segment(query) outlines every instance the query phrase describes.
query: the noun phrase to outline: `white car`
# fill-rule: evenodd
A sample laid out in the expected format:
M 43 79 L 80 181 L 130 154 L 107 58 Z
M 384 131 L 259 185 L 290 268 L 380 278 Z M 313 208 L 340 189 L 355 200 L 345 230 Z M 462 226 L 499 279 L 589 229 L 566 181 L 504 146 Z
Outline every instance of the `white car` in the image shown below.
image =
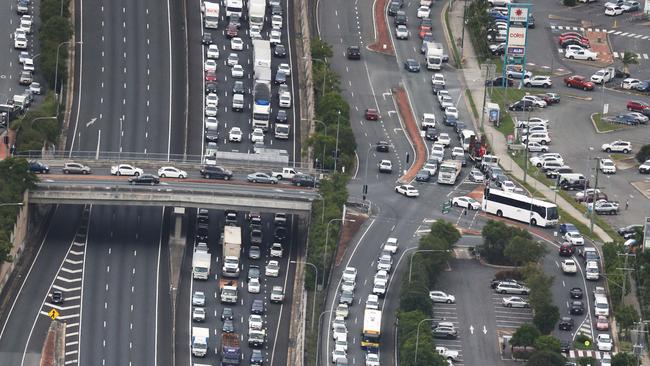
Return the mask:
M 205 120 L 205 126 L 204 126 L 206 130 L 213 130 L 213 131 L 218 129 L 218 121 L 216 117 L 206 117 Z
M 233 65 L 231 71 L 231 76 L 234 78 L 243 78 L 244 76 L 244 69 L 242 65 L 236 64 L 238 65 Z
M 457 119 L 459 118 L 459 113 L 458 109 L 454 106 L 447 106 L 444 111 L 445 116 L 449 116 L 454 117 Z
M 262 330 L 264 327 L 264 323 L 263 318 L 261 315 L 255 314 L 250 314 L 248 320 L 248 325 L 249 329 L 258 330 Z
M 333 331 L 332 333 L 333 337 L 334 340 L 343 339 L 343 340 L 347 340 L 347 328 L 344 326 L 336 326 Z
M 529 87 L 539 87 L 548 88 L 552 86 L 552 81 L 550 77 L 551 76 L 545 76 L 538 75 L 531 77 L 527 77 L 523 79 L 524 86 Z
M 614 16 L 623 14 L 624 10 L 621 6 L 609 6 L 605 8 L 605 15 Z
M 336 363 L 339 359 L 346 359 L 347 357 L 347 355 L 345 351 L 341 349 L 334 349 L 332 352 L 332 363 Z
M 218 112 L 217 108 L 213 106 L 206 106 L 205 109 L 205 116 L 209 117 L 213 117 L 217 116 Z
M 335 340 L 334 347 L 335 345 L 335 349 L 339 349 L 345 351 L 346 353 L 348 349 L 348 345 L 347 340 L 343 340 L 342 339 L 338 340 Z
M 281 243 L 276 243 L 278 242 L 271 244 L 270 252 L 270 256 L 273 257 L 281 258 L 283 255 L 283 248 Z
M 576 262 L 572 259 L 564 259 L 566 260 L 562 261 L 561 268 L 564 273 L 569 274 L 576 274 L 577 272 L 577 266 Z
M 563 235 L 564 240 L 565 240 L 575 246 L 583 246 L 584 244 L 584 239 L 582 235 L 578 232 L 572 231 L 565 233 L 564 237 Z
M 628 141 L 624 141 L 618 140 L 610 143 L 604 144 L 601 147 L 602 150 L 608 152 L 608 153 L 613 152 L 622 152 L 626 154 L 632 151 L 631 143 Z
M 270 43 L 273 45 L 280 44 L 281 42 L 281 31 L 276 29 L 273 29 L 270 34 Z
M 354 292 L 356 286 L 356 282 L 352 280 L 341 279 L 341 291 L 347 291 Z
M 596 340 L 596 344 L 599 351 L 611 351 L 613 346 L 611 336 L 608 334 L 598 334 Z
M 373 280 L 373 284 L 375 284 L 379 282 L 382 282 L 387 283 L 389 279 L 389 274 L 388 272 L 384 270 L 379 270 L 375 275 Z
M 30 92 L 34 94 L 39 95 L 43 92 L 42 91 L 40 83 L 36 82 L 32 82 L 29 87 Z
M 422 6 L 418 8 L 417 13 L 417 18 L 429 18 L 430 16 L 430 8 L 426 6 Z
M 397 40 L 398 39 L 405 40 L 409 38 L 410 36 L 410 32 L 406 26 L 404 25 L 398 25 L 395 31 Z
M 383 159 L 385 160 L 381 160 L 381 161 L 378 165 L 379 172 L 386 173 L 391 173 L 392 171 L 392 162 L 389 160 Z
M 403 195 L 407 197 L 417 197 L 419 196 L 419 192 L 414 186 L 410 185 L 400 185 L 395 187 L 395 192 Z
M 429 127 L 435 128 L 436 126 L 436 119 L 435 114 L 431 113 L 424 113 L 422 117 L 421 128 L 425 129 Z
M 620 83 L 621 88 L 629 90 L 629 89 L 633 89 L 642 82 L 641 81 L 641 80 L 633 78 L 626 78 Z
M 365 366 L 380 366 L 380 359 L 378 354 L 368 352 L 367 354 L 366 352 Z
M 444 75 L 440 73 L 434 73 L 436 74 L 432 75 L 432 84 L 435 86 L 440 86 L 444 88 L 446 85 L 446 83 Z
M 445 147 L 450 145 L 451 141 L 451 138 L 448 133 L 440 133 L 438 137 L 437 144 L 440 144 Z
M 452 200 L 452 204 L 453 206 L 466 208 L 472 210 L 478 210 L 481 208 L 481 204 L 477 201 L 470 197 L 466 196 L 460 196 L 458 197 L 454 197 Z
M 349 308 L 347 304 L 343 304 L 339 303 L 335 311 L 336 318 L 337 317 L 341 317 L 345 319 L 348 316 L 349 312 Z
M 458 158 L 463 157 L 465 156 L 465 152 L 463 148 L 461 147 L 454 147 L 451 154 L 454 159 L 458 157 Z
M 278 65 L 278 71 L 279 71 L 283 72 L 288 78 L 291 74 L 291 68 L 289 64 L 287 63 L 282 63 Z
M 232 127 L 229 132 L 229 136 L 228 138 L 229 142 L 241 142 L 242 140 L 242 134 L 243 136 L 241 129 L 238 127 Z
M 281 286 L 273 286 L 271 292 L 270 297 L 269 297 L 271 302 L 276 303 L 280 303 L 284 300 L 284 296 L 283 287 Z
M 593 195 L 597 195 L 601 193 L 600 189 L 588 188 L 585 190 L 579 191 L 575 194 L 575 198 L 576 200 L 581 201 L 585 198 L 585 194 L 588 197 Z
M 445 146 L 441 144 L 436 142 L 432 146 L 430 153 L 430 160 L 434 159 L 438 161 L 439 164 L 444 158 L 445 150 Z
M 289 93 L 283 93 L 279 95 L 279 107 L 284 108 L 290 108 L 291 106 L 291 94 Z
M 436 162 L 427 162 L 422 169 L 428 171 L 428 172 L 430 176 L 434 176 L 435 175 L 437 171 L 438 165 Z
M 547 104 L 546 101 L 545 101 L 539 97 L 534 95 L 525 95 L 522 99 L 522 100 L 526 100 L 532 102 L 535 107 L 544 108 L 548 105 Z
M 379 259 L 377 263 L 377 270 L 380 271 L 385 271 L 390 272 L 390 271 L 392 267 L 392 259 L 390 255 L 382 255 Z
M 279 15 L 275 14 L 277 15 L 273 15 L 271 21 L 272 19 L 272 28 L 275 29 L 281 29 L 283 24 L 283 19 L 281 15 Z
M 385 295 L 386 290 L 387 286 L 386 282 L 380 282 L 382 281 L 374 283 L 372 291 L 372 293 L 376 295 L 381 297 Z
M 29 71 L 33 72 L 35 69 L 34 62 L 32 58 L 25 58 L 23 64 L 23 70 L 25 71 Z
M 600 160 L 599 165 L 599 169 L 605 174 L 615 174 L 617 170 L 614 162 L 612 159 L 604 158 Z
M 279 262 L 276 260 L 270 260 L 266 266 L 265 269 L 265 275 L 269 277 L 278 277 L 279 275 L 280 269 Z
M 514 192 L 517 190 L 517 186 L 511 181 L 507 180 L 501 183 L 501 189 L 508 192 Z
M 594 61 L 598 59 L 598 54 L 595 52 L 588 50 L 576 50 L 566 49 L 564 57 L 568 59 L 569 59 Z
M 120 165 L 112 166 L 111 169 L 111 175 L 115 175 L 122 176 L 122 175 L 129 176 L 138 176 L 142 174 L 143 174 L 143 170 L 139 168 L 133 166 L 129 164 L 118 164 Z
M 258 278 L 251 278 L 248 283 L 247 288 L 249 293 L 253 293 L 255 294 L 260 293 L 260 283 Z
M 192 317 L 193 321 L 200 322 L 206 321 L 205 320 L 206 316 L 206 312 L 204 308 L 200 307 L 195 307 L 193 308 Z
M 485 179 L 485 178 L 484 174 L 480 171 L 475 169 L 472 169 L 469 174 L 469 178 L 472 182 L 479 183 L 483 183 Z
M 217 45 L 213 44 L 211 45 L 209 45 L 207 51 L 207 58 L 212 59 L 219 59 L 220 55 L 219 49 Z
M 230 44 L 231 50 L 234 50 L 239 51 L 243 50 L 243 44 L 244 44 L 242 39 L 238 37 L 234 37 L 233 39 L 232 37 Z
M 536 142 L 529 142 L 528 144 L 528 148 L 529 152 L 546 152 L 548 151 L 548 147 L 544 145 L 542 145 Z
M 255 142 L 264 143 L 264 135 L 263 130 L 259 128 L 255 128 L 252 133 L 250 137 L 252 143 L 257 143 Z
M 430 299 L 435 303 L 455 303 L 455 296 L 446 293 L 442 291 L 430 291 L 429 294 Z
M 252 25 L 250 25 L 249 36 L 250 34 L 251 39 L 261 39 L 262 37 L 261 33 L 262 29 L 260 25 L 254 24 Z
M 502 299 L 502 305 L 505 307 L 515 307 L 528 308 L 529 306 L 529 302 L 524 299 L 520 297 L 514 296 L 510 297 L 506 297 Z
M 539 143 L 543 145 L 546 145 L 551 143 L 551 139 L 548 133 L 546 132 L 534 132 L 536 133 L 531 133 L 522 137 L 522 142 L 526 144 L 526 141 L 535 142 Z
M 446 95 L 443 95 L 439 100 L 440 102 L 440 106 L 441 110 L 444 110 L 449 107 L 454 107 L 455 105 L 453 100 L 450 96 Z
M 165 178 L 167 177 L 174 178 L 178 178 L 182 179 L 187 178 L 187 172 L 174 167 L 169 166 L 165 166 L 158 169 L 157 175 L 161 178 Z
M 197 306 L 205 306 L 206 296 L 205 298 L 205 293 L 200 291 L 195 291 L 192 298 L 192 305 Z
M 344 326 L 346 325 L 345 318 L 344 318 L 340 316 L 336 316 L 331 325 L 332 331 L 337 326 Z
M 559 163 L 560 165 L 564 165 L 564 161 L 562 156 L 560 154 L 556 153 L 547 153 L 543 154 L 532 157 L 529 159 L 530 163 L 538 167 L 542 167 L 543 166 L 545 162 L 547 162 L 551 161 Z
M 647 123 L 650 119 L 649 117 L 638 112 L 628 112 L 627 115 L 631 116 L 642 123 L 643 124 Z
M 207 59 L 204 64 L 204 71 L 216 71 L 217 67 L 217 64 L 215 60 L 211 59 Z
M 234 53 L 230 53 L 227 59 L 227 65 L 232 67 L 233 66 L 238 65 L 239 61 L 239 57 L 238 54 Z
M 345 280 L 356 281 L 357 271 L 358 270 L 354 267 L 346 267 L 344 271 L 343 270 L 342 278 Z
M 205 101 L 206 106 L 217 107 L 218 105 L 219 99 L 216 93 L 210 93 L 206 96 Z

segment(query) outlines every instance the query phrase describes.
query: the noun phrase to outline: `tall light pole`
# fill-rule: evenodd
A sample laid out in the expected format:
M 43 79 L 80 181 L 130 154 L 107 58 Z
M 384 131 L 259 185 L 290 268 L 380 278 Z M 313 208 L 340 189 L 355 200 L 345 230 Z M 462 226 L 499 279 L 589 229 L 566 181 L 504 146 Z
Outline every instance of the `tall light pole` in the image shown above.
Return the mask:
M 314 322 L 315 310 L 316 299 L 317 287 L 317 282 L 318 272 L 317 268 L 313 263 L 305 261 L 299 261 L 291 260 L 290 263 L 297 264 L 297 263 L 304 264 L 311 266 L 314 270 L 315 271 L 314 286 L 314 296 L 312 308 L 311 325 L 311 330 L 313 331 Z
M 346 220 L 338 218 L 334 218 L 329 221 L 326 228 L 326 236 L 322 259 L 323 261 L 323 273 L 321 283 L 321 287 L 325 288 L 324 287 L 324 284 L 326 269 L 325 267 L 327 262 L 326 258 L 326 254 L 328 245 L 329 235 L 329 226 L 332 222 L 339 221 L 343 222 L 343 224 Z M 355 222 L 355 220 L 347 220 L 349 222 Z
M 594 194 L 592 198 L 591 206 L 590 225 L 590 233 L 593 233 L 594 217 L 595 210 L 595 206 L 597 195 L 595 190 L 594 190 Z M 596 157 L 594 160 L 596 161 L 595 174 L 595 184 L 594 189 L 598 189 L 597 188 L 598 184 L 598 174 L 600 161 L 600 157 Z
M 424 249 L 422 250 L 416 250 L 412 253 L 411 253 L 409 261 L 410 262 L 409 267 L 409 283 L 411 283 L 412 271 L 412 264 L 413 258 L 416 253 L 429 252 L 443 252 L 448 253 L 451 251 L 447 250 L 434 250 Z
M 316 354 L 316 361 L 315 366 L 318 366 L 319 362 L 320 337 L 321 329 L 322 316 L 325 314 L 334 312 L 331 310 L 327 310 L 322 312 L 319 316 L 317 335 Z
M 591 178 L 591 153 L 594 149 L 593 147 L 589 147 L 588 150 L 588 158 L 586 162 L 586 173 L 588 178 Z M 587 193 L 588 179 L 585 179 L 584 185 L 583 196 L 584 202 L 587 203 Z M 596 188 L 598 187 L 594 187 L 594 189 Z
M 419 330 L 422 323 L 426 321 L 432 321 L 436 320 L 432 318 L 427 318 L 422 320 L 418 323 L 416 335 L 416 342 L 414 360 L 414 364 L 417 364 L 418 349 L 419 343 Z
M 59 112 L 59 102 L 57 86 L 58 86 L 58 74 L 59 54 L 60 48 L 62 45 L 71 43 L 71 41 L 65 41 L 60 43 L 57 47 L 56 57 L 55 70 L 55 79 L 54 88 L 57 108 L 56 109 L 56 115 L 58 118 Z M 75 42 L 75 44 L 82 44 L 81 40 L 80 42 Z
M 337 165 L 339 153 L 338 155 L 339 135 L 340 117 L 341 113 L 339 109 L 337 112 L 337 121 L 336 140 L 335 154 L 334 169 L 335 173 L 337 170 Z

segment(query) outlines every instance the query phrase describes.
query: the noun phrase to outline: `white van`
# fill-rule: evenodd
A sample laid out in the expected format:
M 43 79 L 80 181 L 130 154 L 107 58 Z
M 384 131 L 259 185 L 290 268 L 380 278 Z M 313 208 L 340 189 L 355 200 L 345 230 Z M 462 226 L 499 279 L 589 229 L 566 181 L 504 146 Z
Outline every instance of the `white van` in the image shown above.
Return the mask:
M 608 317 L 609 315 L 609 306 L 607 298 L 604 296 L 596 296 L 594 299 L 594 314 L 597 316 L 603 316 Z
M 369 294 L 366 303 L 366 308 L 369 309 L 375 309 L 375 310 L 379 309 L 379 300 L 378 296 L 373 294 Z
M 599 266 L 597 261 L 591 260 L 586 263 L 585 271 L 586 269 L 586 279 L 589 280 L 599 280 L 600 275 L 599 274 Z

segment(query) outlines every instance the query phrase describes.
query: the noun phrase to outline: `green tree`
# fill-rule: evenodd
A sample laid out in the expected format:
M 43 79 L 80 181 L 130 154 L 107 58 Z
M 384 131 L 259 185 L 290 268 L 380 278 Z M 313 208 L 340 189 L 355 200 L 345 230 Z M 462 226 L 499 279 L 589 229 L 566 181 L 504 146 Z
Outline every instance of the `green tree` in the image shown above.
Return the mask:
M 511 238 L 507 243 L 504 249 L 504 255 L 510 259 L 515 265 L 523 265 L 532 262 L 536 262 L 546 254 L 546 250 L 542 244 L 533 240 L 518 235 Z
M 319 38 L 311 38 L 311 54 L 313 59 L 320 59 L 331 58 L 333 55 L 333 51 L 331 46 L 325 41 Z
M 582 357 L 578 359 L 578 365 L 583 366 L 590 366 L 595 365 L 596 360 L 592 357 Z
M 418 310 L 426 314 L 430 314 L 432 307 L 432 303 L 428 295 L 428 288 L 423 283 L 414 281 L 409 284 L 405 278 L 405 282 L 402 286 L 400 297 L 400 309 L 407 312 Z
M 637 53 L 625 50 L 621 61 L 623 65 L 623 69 L 625 73 L 629 73 L 629 66 L 638 64 L 639 62 Z
M 627 333 L 638 319 L 641 317 L 633 305 L 621 305 L 615 309 L 614 313 L 619 329 L 619 335 L 622 333 Z
M 560 317 L 559 310 L 557 306 L 550 304 L 546 304 L 534 308 L 535 314 L 533 318 L 533 322 L 542 334 L 550 334 L 553 330 Z
M 482 236 L 484 240 L 483 244 L 479 248 L 482 256 L 491 263 L 503 263 L 503 254 L 506 245 L 511 236 L 509 227 L 502 222 L 491 220 L 482 228 Z
M 451 223 L 444 220 L 438 220 L 431 225 L 431 230 L 429 234 L 430 236 L 434 236 L 441 239 L 449 245 L 449 250 L 461 237 L 461 235 L 457 228 Z
M 539 330 L 533 325 L 529 324 L 523 324 L 515 331 L 510 342 L 512 346 L 533 346 L 535 341 L 541 334 Z
M 554 278 L 545 274 L 539 265 L 533 264 L 531 263 L 523 269 L 524 276 L 526 283 L 530 289 L 530 296 L 529 298 L 532 309 L 536 309 L 541 306 L 552 303 L 552 295 L 551 288 Z
M 403 341 L 412 336 L 416 334 L 418 324 L 423 320 L 427 318 L 427 313 L 417 310 L 412 311 L 400 311 L 398 314 L 398 338 Z M 428 332 L 431 328 L 431 324 L 423 324 L 419 327 L 421 331 L 425 330 Z
M 535 339 L 534 346 L 537 351 L 547 351 L 555 353 L 561 353 L 561 346 L 560 341 L 556 338 L 552 336 L 548 335 L 542 335 Z
M 415 334 L 413 334 L 403 342 L 400 348 L 400 366 L 447 366 L 447 362 L 440 355 L 435 352 L 435 343 L 429 332 L 422 332 L 422 328 L 417 339 Z M 418 356 L 417 363 L 415 361 L 415 356 L 416 340 L 417 342 Z
M 635 366 L 637 365 L 636 360 L 634 356 L 628 353 L 619 352 L 612 357 L 612 363 L 611 361 L 612 366 Z
M 23 202 L 23 195 L 26 190 L 34 188 L 38 179 L 34 173 L 29 172 L 27 160 L 19 158 L 8 158 L 0 162 L 0 202 L 7 203 L 18 203 Z M 4 262 L 11 261 L 10 252 L 13 244 L 10 240 L 10 234 L 14 224 L 19 207 L 17 206 L 2 206 L 0 209 L 0 263 Z
M 559 353 L 545 350 L 546 351 L 537 351 L 532 354 L 528 361 L 526 365 L 529 366 L 564 366 L 566 363 L 566 358 Z
M 635 156 L 638 162 L 641 163 L 645 162 L 646 160 L 650 159 L 650 144 L 646 144 L 648 145 L 643 145 L 636 154 Z

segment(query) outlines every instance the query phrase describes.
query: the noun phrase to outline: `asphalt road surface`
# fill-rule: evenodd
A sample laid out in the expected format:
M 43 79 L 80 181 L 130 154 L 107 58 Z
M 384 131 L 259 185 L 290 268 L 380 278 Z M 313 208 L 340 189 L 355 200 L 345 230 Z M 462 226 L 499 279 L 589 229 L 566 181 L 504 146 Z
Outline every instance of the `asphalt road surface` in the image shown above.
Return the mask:
M 99 5 L 77 0 L 75 4 L 76 41 L 83 43 L 76 46 L 74 101 L 72 106 L 67 150 L 101 152 L 124 152 L 168 158 L 171 153 L 183 153 L 178 149 L 172 150 L 172 143 L 182 143 L 178 133 L 172 134 L 172 125 L 183 125 L 182 117 L 173 119 L 173 108 L 182 108 L 184 101 L 182 85 L 172 84 L 177 81 L 172 72 L 172 48 L 181 48 L 183 44 L 172 44 L 170 24 L 170 1 L 160 2 L 145 1 L 129 2 L 125 1 L 111 2 Z

